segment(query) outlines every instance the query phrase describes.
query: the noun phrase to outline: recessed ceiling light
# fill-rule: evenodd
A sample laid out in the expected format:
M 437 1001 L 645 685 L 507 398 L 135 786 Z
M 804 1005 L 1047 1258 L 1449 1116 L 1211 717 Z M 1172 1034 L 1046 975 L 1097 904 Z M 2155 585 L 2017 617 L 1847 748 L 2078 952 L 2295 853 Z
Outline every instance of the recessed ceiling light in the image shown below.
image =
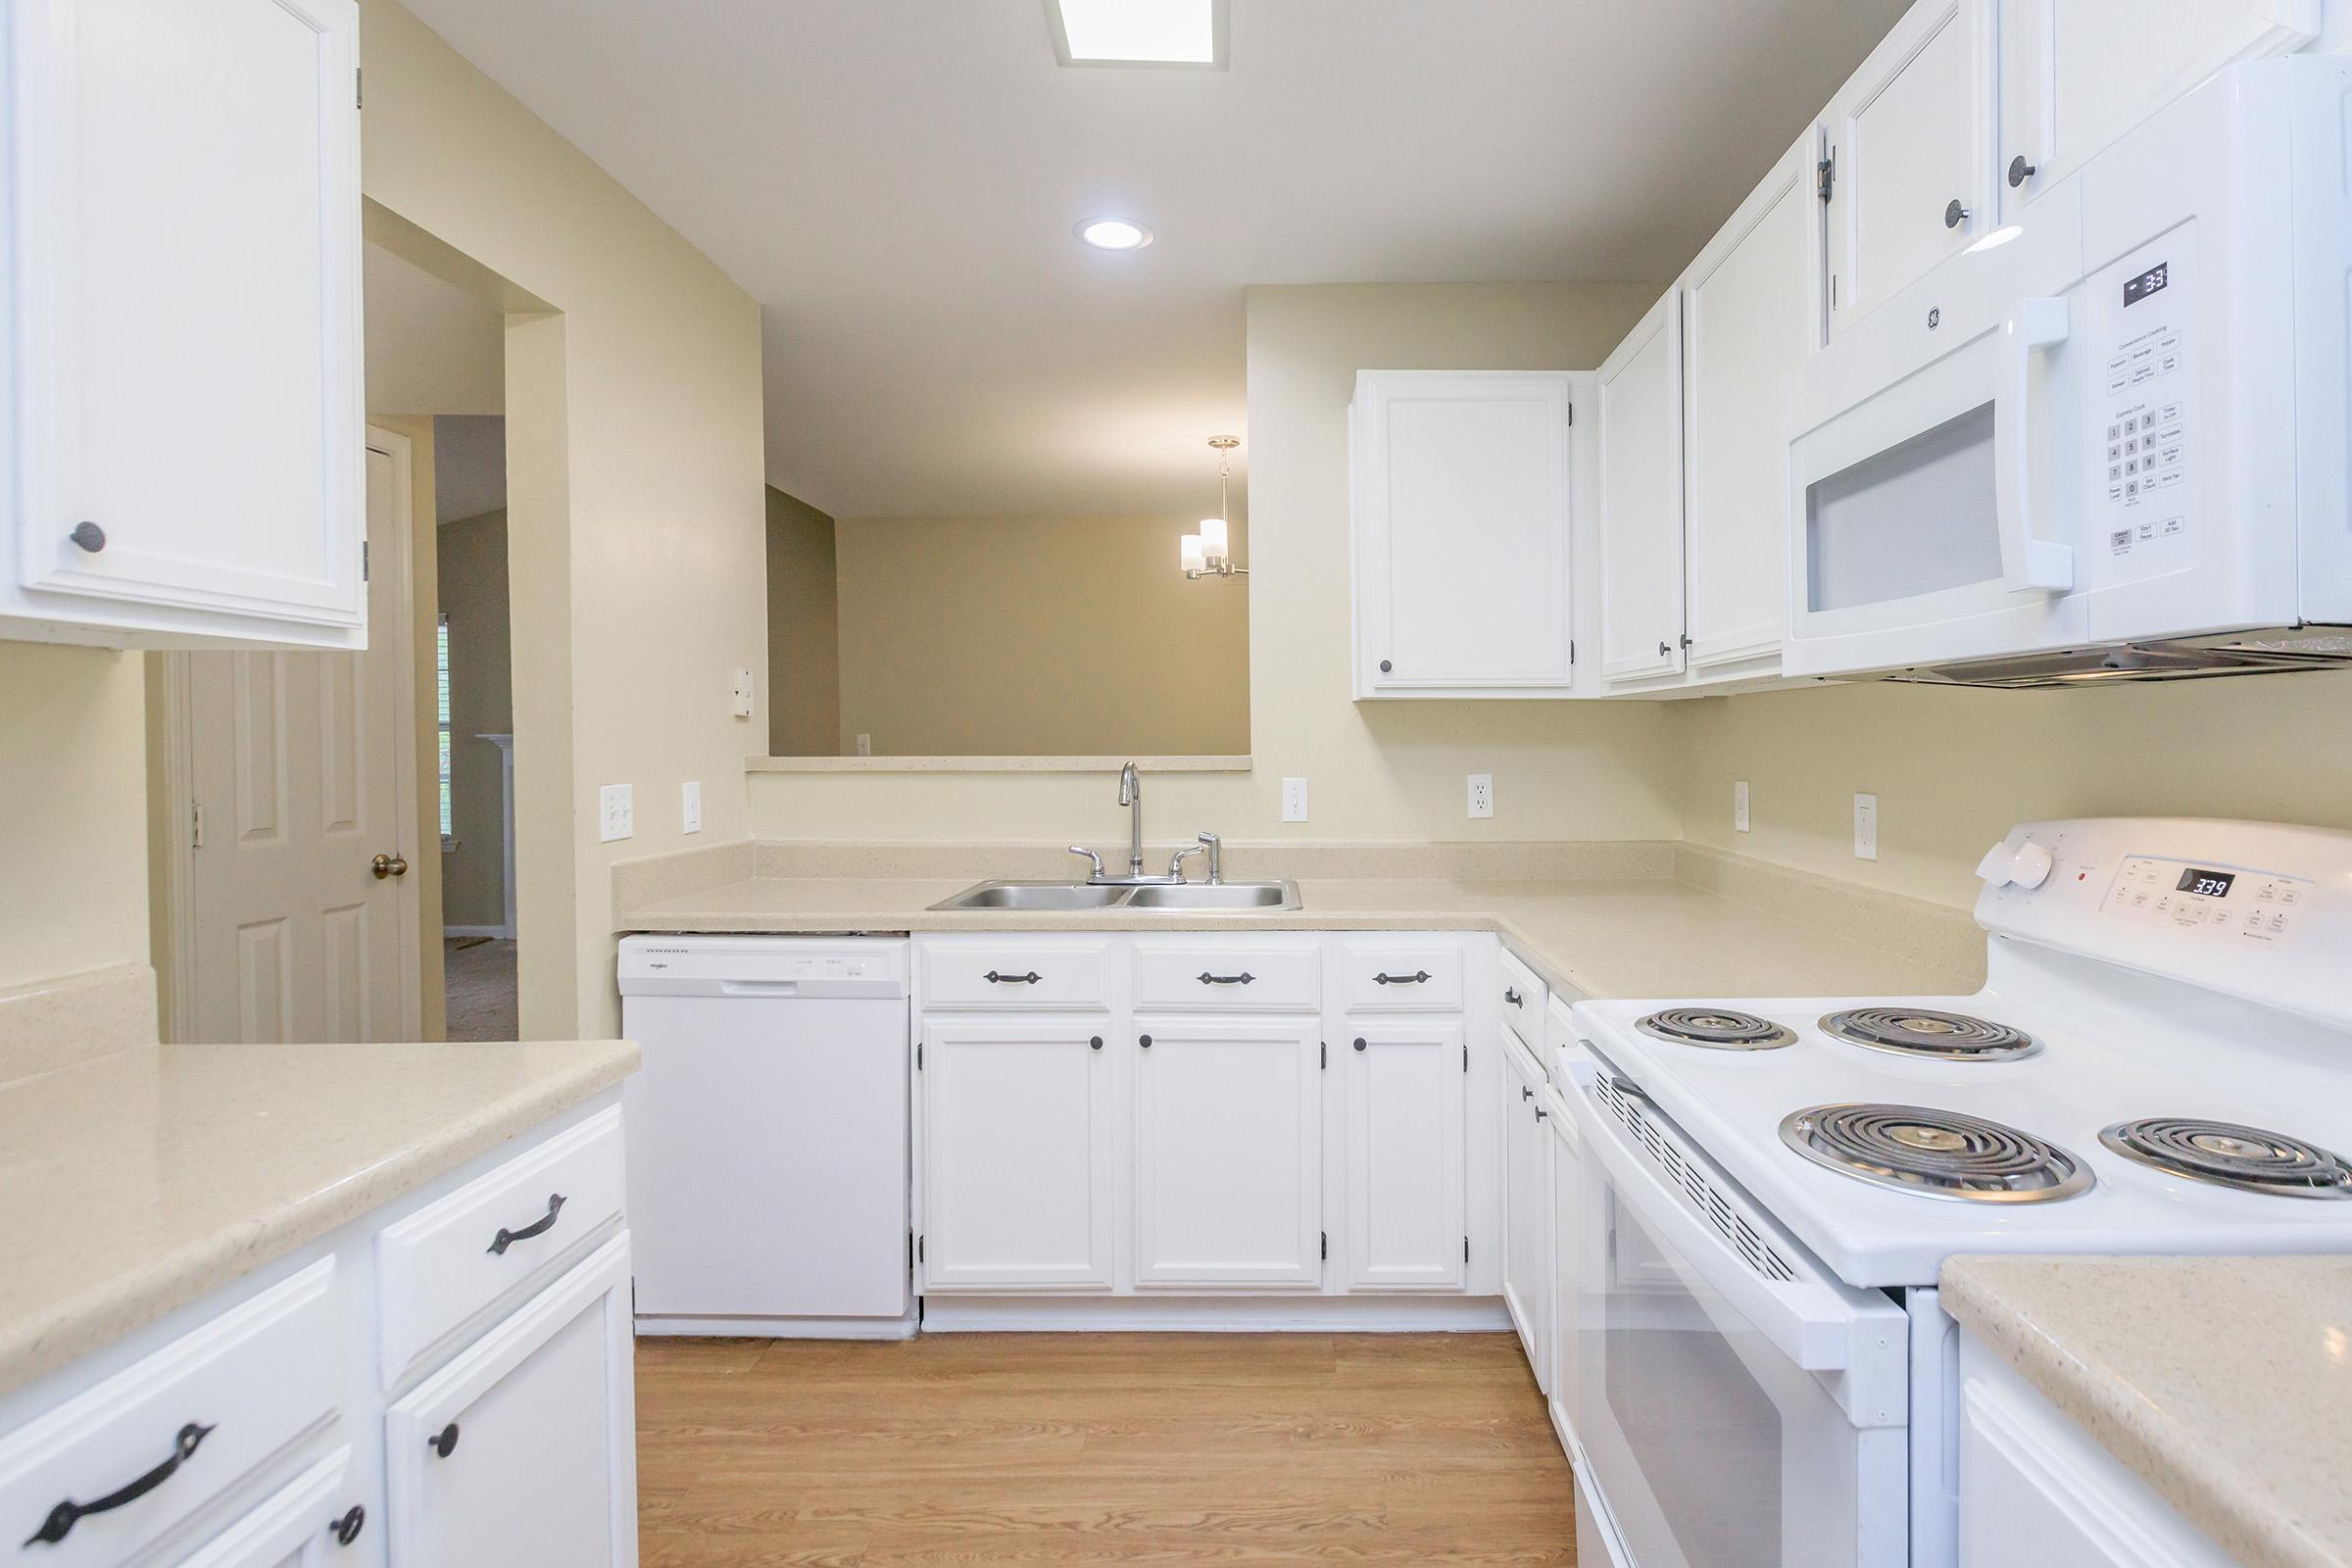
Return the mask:
M 1222 68 L 1226 63 L 1226 0 L 1045 0 L 1057 59 L 1062 65 L 1140 65 Z
M 1128 251 L 1140 249 L 1151 244 L 1153 236 L 1149 228 L 1130 220 L 1112 218 L 1088 219 L 1076 225 L 1075 233 L 1084 243 L 1097 248 L 1113 251 Z

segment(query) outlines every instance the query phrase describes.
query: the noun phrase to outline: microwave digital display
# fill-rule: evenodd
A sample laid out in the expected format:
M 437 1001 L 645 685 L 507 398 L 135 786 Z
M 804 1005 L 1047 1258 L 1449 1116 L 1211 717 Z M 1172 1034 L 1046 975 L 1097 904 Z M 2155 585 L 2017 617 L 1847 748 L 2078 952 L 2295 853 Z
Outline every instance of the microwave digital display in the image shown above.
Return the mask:
M 2191 868 L 2183 871 L 2177 885 L 2177 891 L 2209 897 L 2227 897 L 2234 881 L 2234 873 L 2220 871 Z
M 2127 308 L 2169 287 L 2169 264 L 2161 264 L 2127 281 L 2124 286 L 2123 303 Z

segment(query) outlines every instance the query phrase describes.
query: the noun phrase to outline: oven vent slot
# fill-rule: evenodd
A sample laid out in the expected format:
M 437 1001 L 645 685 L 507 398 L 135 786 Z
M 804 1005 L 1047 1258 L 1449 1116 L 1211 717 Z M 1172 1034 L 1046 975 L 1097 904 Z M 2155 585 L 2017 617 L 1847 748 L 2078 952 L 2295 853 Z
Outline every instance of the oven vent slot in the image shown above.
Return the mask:
M 1612 1077 L 1605 1073 L 1594 1079 L 1592 1092 L 1602 1106 L 1632 1133 L 1636 1148 L 1660 1168 L 1699 1214 L 1732 1246 L 1753 1273 L 1782 1284 L 1797 1280 L 1797 1271 L 1695 1159 L 1686 1158 L 1660 1117 L 1648 1113 L 1638 1097 L 1621 1091 Z

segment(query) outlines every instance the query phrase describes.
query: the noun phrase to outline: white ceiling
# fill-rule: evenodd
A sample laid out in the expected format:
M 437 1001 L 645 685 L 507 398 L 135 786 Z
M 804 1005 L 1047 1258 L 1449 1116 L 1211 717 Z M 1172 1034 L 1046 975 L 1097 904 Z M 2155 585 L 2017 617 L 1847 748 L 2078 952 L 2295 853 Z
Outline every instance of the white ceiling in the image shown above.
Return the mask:
M 1208 434 L 1245 431 L 1243 287 L 1250 282 L 1652 280 L 1671 278 L 1902 11 L 1907 0 L 1231 0 L 1231 71 L 1057 68 L 1041 0 L 408 0 L 417 14 L 707 253 L 763 305 L 769 481 L 837 515 L 1178 513 L 1214 495 Z M 1078 245 L 1072 223 L 1102 213 L 1135 218 L 1157 231 L 1150 249 L 1114 256 Z

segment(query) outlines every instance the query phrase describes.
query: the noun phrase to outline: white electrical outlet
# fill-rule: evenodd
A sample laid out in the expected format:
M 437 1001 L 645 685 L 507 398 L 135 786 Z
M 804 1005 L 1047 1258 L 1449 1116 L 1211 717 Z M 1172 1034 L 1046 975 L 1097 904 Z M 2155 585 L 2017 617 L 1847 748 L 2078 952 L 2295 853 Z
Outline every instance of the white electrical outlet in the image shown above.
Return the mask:
M 1494 796 L 1493 774 L 1475 773 L 1468 775 L 1467 816 L 1473 819 L 1486 819 L 1494 816 Z
M 872 756 L 872 739 L 870 733 L 858 733 L 856 737 L 856 755 L 862 758 Z
M 682 832 L 689 834 L 696 833 L 702 830 L 702 802 L 700 781 L 686 781 L 681 786 L 681 807 Z
M 1878 858 L 1879 820 L 1879 805 L 1875 794 L 1856 793 L 1853 798 L 1854 853 L 1856 858 L 1875 861 Z
M 1301 777 L 1287 777 L 1282 780 L 1281 805 L 1282 820 L 1288 822 L 1303 822 L 1308 820 L 1307 779 Z
M 737 668 L 732 673 L 731 710 L 734 716 L 749 718 L 754 714 L 754 672 L 748 668 Z
M 1735 782 L 1734 801 L 1734 825 L 1736 831 L 1744 833 L 1750 831 L 1749 789 L 1747 781 L 1740 780 Z
M 606 843 L 633 837 L 633 788 L 630 784 L 604 785 L 600 790 L 600 840 Z

